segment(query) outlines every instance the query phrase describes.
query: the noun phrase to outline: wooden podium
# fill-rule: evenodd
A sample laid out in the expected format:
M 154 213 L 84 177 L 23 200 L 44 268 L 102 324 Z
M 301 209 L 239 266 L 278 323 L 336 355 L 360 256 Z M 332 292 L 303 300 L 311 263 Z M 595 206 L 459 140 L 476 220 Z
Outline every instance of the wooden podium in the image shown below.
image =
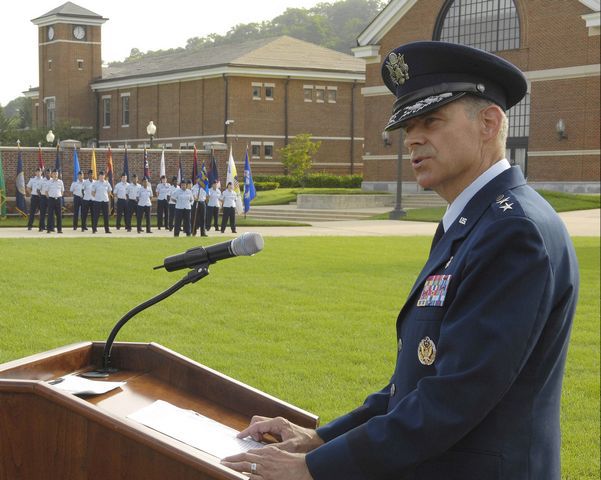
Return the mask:
M 127 381 L 122 388 L 98 396 L 80 397 L 60 391 L 46 381 L 68 374 L 93 370 L 101 364 L 104 342 L 83 342 L 0 365 L 0 480 L 98 480 L 103 479 L 156 480 L 246 479 L 247 477 L 220 465 L 219 459 L 127 418 L 132 413 L 158 400 L 164 400 L 179 407 L 192 410 L 238 430 L 245 428 L 253 415 L 282 416 L 299 425 L 315 428 L 319 422 L 317 417 L 221 374 L 157 344 L 114 343 L 110 362 L 120 371 L 109 377 L 108 381 Z

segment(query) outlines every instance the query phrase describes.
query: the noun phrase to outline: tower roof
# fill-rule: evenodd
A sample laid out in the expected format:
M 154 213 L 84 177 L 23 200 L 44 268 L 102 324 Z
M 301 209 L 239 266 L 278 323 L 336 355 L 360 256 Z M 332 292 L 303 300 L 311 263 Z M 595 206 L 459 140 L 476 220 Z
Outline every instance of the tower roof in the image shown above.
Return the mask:
M 70 2 L 67 2 L 62 5 L 48 12 L 41 16 L 30 20 L 37 25 L 47 25 L 61 21 L 98 24 L 104 23 L 107 19 L 96 13 Z

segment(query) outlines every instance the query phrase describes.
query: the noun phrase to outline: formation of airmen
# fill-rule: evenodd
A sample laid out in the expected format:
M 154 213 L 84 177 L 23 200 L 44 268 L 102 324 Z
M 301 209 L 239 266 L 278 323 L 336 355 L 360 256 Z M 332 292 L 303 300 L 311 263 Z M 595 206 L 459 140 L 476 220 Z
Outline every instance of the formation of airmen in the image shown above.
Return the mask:
M 93 180 L 93 171 L 89 169 L 87 173 L 79 172 L 75 181 L 71 184 L 70 191 L 73 195 L 73 230 L 88 231 L 88 217 L 91 217 L 92 233 L 97 233 L 99 220 L 102 214 L 104 232 L 111 235 L 109 220 L 111 196 L 115 202 L 116 220 L 115 227 L 118 231 L 123 227 L 128 233 L 132 231 L 133 219 L 135 215 L 135 227 L 138 233 L 153 233 L 151 229 L 151 217 L 152 199 L 156 194 L 157 202 L 157 228 L 172 231 L 177 238 L 182 230 L 188 236 L 207 236 L 213 222 L 215 231 L 220 230 L 223 234 L 229 223 L 232 232 L 236 234 L 236 206 L 240 199 L 232 184 L 228 183 L 227 188 L 222 192 L 218 181 L 214 181 L 207 193 L 200 177 L 194 186 L 192 180 L 183 180 L 178 184 L 177 176 L 172 178 L 171 183 L 163 176 L 153 192 L 149 179 L 145 177 L 138 184 L 138 177 L 134 174 L 129 182 L 126 174 L 121 175 L 120 182 L 113 187 L 105 178 L 104 171 L 100 171 L 97 180 Z M 62 233 L 62 198 L 65 192 L 64 185 L 57 170 L 37 168 L 34 175 L 27 184 L 27 193 L 32 197 L 27 228 L 32 231 L 36 214 L 39 212 L 39 231 Z M 223 215 L 220 229 L 218 224 L 219 210 L 223 206 Z

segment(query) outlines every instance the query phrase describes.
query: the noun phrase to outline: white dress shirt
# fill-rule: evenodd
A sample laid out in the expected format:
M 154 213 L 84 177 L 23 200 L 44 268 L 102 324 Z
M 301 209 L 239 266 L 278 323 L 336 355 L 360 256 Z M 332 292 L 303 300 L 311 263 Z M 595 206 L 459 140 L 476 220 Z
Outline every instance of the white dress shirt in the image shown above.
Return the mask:
M 77 180 L 71 183 L 70 192 L 72 192 L 74 196 L 83 197 L 84 180 L 80 181 Z
M 138 190 L 142 188 L 140 184 L 134 183 L 128 184 L 128 185 L 126 189 L 126 193 L 129 200 L 131 200 L 136 201 L 138 196 Z
M 234 191 L 230 191 L 229 189 L 224 191 L 220 198 L 223 202 L 223 207 L 226 208 L 235 208 L 236 206 L 236 200 L 238 196 L 238 194 Z
M 172 186 L 166 183 L 165 183 L 160 182 L 156 187 L 156 195 L 158 200 L 166 200 L 169 195 L 170 195 Z
M 144 207 L 148 207 L 152 206 L 151 199 L 153 195 L 152 189 L 148 187 L 146 188 L 142 187 L 138 189 L 137 197 L 138 205 Z
M 29 188 L 31 192 L 31 195 L 35 195 L 37 196 L 41 194 L 41 190 L 42 182 L 43 178 L 41 176 L 39 177 L 35 176 L 30 178 L 27 184 L 27 188 Z
M 219 207 L 219 201 L 221 196 L 221 192 L 219 189 L 215 189 L 211 188 L 209 191 L 209 195 L 208 206 L 211 207 Z
M 113 192 L 115 196 L 119 199 L 127 199 L 127 188 L 129 185 L 129 183 L 120 181 L 115 187 Z
M 109 182 L 105 180 L 101 181 L 99 180 L 93 183 L 92 192 L 94 196 L 93 200 L 99 202 L 109 202 L 109 193 L 113 190 Z
M 177 193 L 176 200 L 176 204 L 175 209 L 183 209 L 190 210 L 192 205 L 194 201 L 194 197 L 192 191 L 187 189 L 185 190 L 180 189 Z
M 83 192 L 84 192 L 83 200 L 85 201 L 89 201 L 93 200 L 92 193 L 92 188 L 94 184 L 94 180 L 88 179 L 87 178 L 84 182 Z
M 179 186 L 175 186 L 171 185 L 169 194 L 170 198 L 169 204 L 171 205 L 175 205 L 176 203 L 176 199 L 178 194 L 181 189 Z
M 45 187 L 44 194 L 47 194 L 49 198 L 62 198 L 64 190 L 64 185 L 61 179 L 52 179 L 47 182 Z

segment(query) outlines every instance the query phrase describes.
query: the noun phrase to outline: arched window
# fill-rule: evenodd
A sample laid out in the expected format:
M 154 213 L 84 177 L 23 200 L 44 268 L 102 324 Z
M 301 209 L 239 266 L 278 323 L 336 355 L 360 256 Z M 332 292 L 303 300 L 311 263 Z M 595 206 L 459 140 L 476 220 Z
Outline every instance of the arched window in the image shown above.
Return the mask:
M 440 12 L 434 34 L 434 39 L 475 47 L 486 51 L 493 52 L 505 50 L 516 49 L 520 47 L 520 23 L 518 13 L 513 0 L 448 0 Z

